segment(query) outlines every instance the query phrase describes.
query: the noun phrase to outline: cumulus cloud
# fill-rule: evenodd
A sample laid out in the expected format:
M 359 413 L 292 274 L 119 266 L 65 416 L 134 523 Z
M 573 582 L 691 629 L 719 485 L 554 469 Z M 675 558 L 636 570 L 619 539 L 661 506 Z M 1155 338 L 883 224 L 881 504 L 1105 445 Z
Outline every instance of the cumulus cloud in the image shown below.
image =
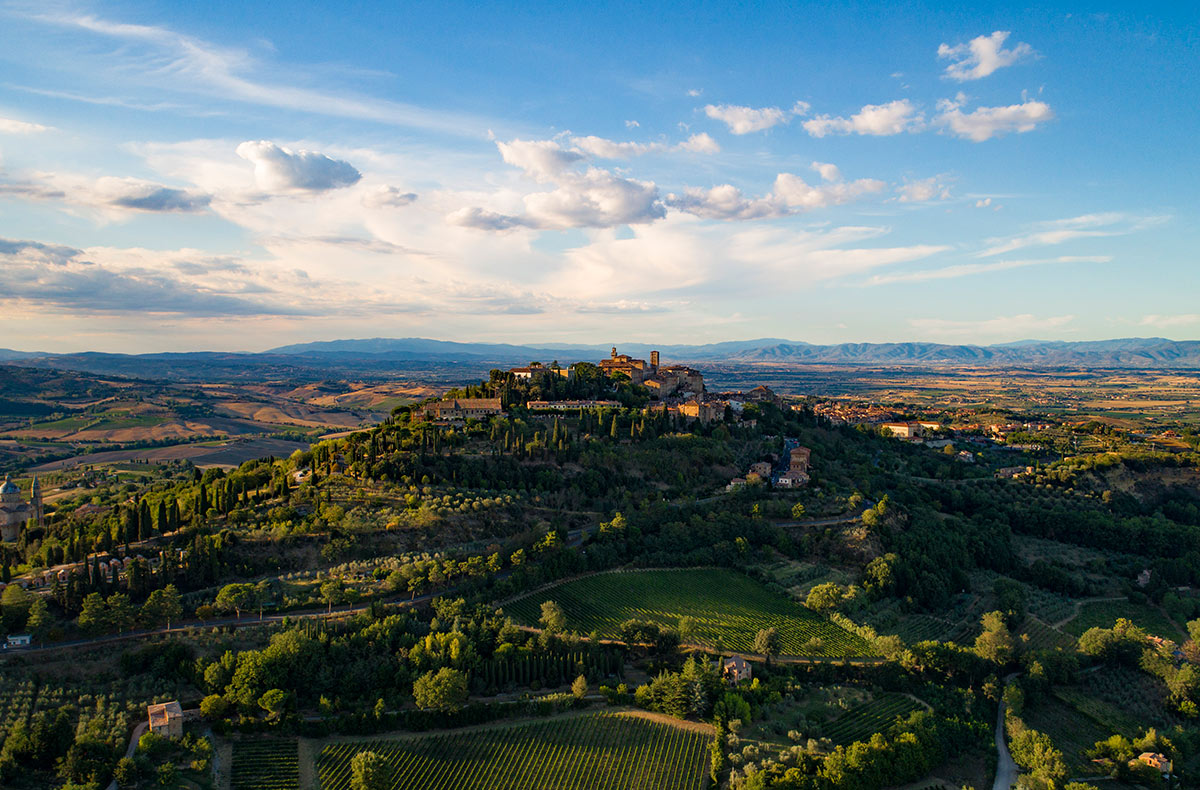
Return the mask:
M 772 191 L 763 197 L 747 198 L 734 186 L 726 184 L 707 189 L 688 187 L 680 194 L 669 194 L 665 201 L 669 206 L 707 219 L 742 220 L 785 216 L 828 206 L 847 203 L 866 195 L 882 191 L 886 186 L 884 182 L 871 179 L 826 184 L 819 186 L 810 185 L 800 177 L 790 173 L 779 173 L 776 179 Z
M 776 107 L 754 108 L 744 106 L 723 104 L 719 105 L 706 105 L 704 109 L 708 117 L 725 123 L 733 134 L 742 135 L 771 128 L 777 125 L 789 122 L 793 116 L 806 114 L 810 106 L 806 103 L 801 101 L 795 104 L 790 111 Z
M 848 118 L 823 115 L 804 122 L 803 127 L 811 135 L 819 138 L 828 135 L 846 135 L 851 134 L 881 136 L 895 135 L 907 131 L 918 131 L 923 125 L 924 120 L 914 105 L 907 98 L 880 105 L 866 105 L 858 112 Z
M 676 145 L 673 150 L 693 153 L 708 154 L 718 154 L 721 150 L 719 144 L 711 136 L 706 133 L 692 134 L 688 139 Z
M 46 126 L 39 124 L 4 118 L 0 117 L 0 133 L 13 134 L 33 134 L 51 131 L 52 127 Z
M 924 179 L 907 181 L 897 188 L 898 202 L 925 202 L 937 199 L 944 200 L 950 198 L 950 192 L 948 187 L 944 185 L 939 177 L 936 176 Z
M 447 222 L 452 225 L 482 230 L 499 231 L 508 230 L 518 227 L 525 227 L 526 223 L 520 218 L 477 207 L 465 207 L 449 214 L 446 218 Z
M 496 142 L 504 162 L 519 168 L 532 178 L 541 182 L 551 181 L 572 165 L 584 158 L 583 154 L 565 149 L 555 140 L 527 140 L 515 139 L 508 142 Z
M 411 192 L 407 192 L 395 186 L 385 185 L 371 191 L 363 196 L 362 203 L 365 207 L 376 208 L 401 207 L 409 205 L 418 199 L 418 194 Z
M 347 162 L 331 158 L 319 152 L 304 150 L 294 151 L 270 141 L 245 141 L 236 148 L 236 154 L 254 165 L 255 178 L 260 188 L 269 191 L 303 191 L 316 192 L 332 190 L 353 185 L 361 179 L 360 172 Z
M 841 174 L 839 169 L 835 164 L 813 161 L 810 167 L 819 174 L 824 181 L 829 182 L 841 181 Z
M 966 113 L 961 110 L 962 97 L 955 100 L 944 100 L 938 104 L 940 112 L 934 123 L 946 129 L 953 135 L 976 142 L 981 142 L 1010 132 L 1021 133 L 1032 131 L 1040 124 L 1051 120 L 1055 117 L 1050 106 L 1044 102 L 1031 100 L 1021 104 L 998 107 L 980 107 Z
M 1025 43 L 1018 43 L 1010 49 L 1004 49 L 1003 44 L 1010 35 L 1009 31 L 996 31 L 988 36 L 978 36 L 969 42 L 951 46 L 943 42 L 938 49 L 938 57 L 951 60 L 945 71 L 946 77 L 961 82 L 981 79 L 1004 67 L 1010 66 L 1022 60 L 1034 57 L 1036 53 L 1031 46 Z
M 665 216 L 665 209 L 660 199 L 657 187 L 654 183 L 622 178 L 600 168 L 590 168 L 583 174 L 564 174 L 554 191 L 529 194 L 524 199 L 528 221 L 541 228 L 602 227 L 651 222 Z

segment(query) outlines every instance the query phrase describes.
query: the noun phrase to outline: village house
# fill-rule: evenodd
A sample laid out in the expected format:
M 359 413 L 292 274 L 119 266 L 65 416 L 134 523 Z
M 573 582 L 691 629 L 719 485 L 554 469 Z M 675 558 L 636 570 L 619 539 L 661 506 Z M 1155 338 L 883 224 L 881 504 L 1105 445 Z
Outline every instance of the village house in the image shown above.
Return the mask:
M 924 433 L 920 423 L 912 422 L 886 422 L 881 425 L 881 428 L 886 429 L 893 437 L 912 440 L 918 438 Z
M 617 401 L 611 400 L 573 400 L 555 401 L 531 400 L 526 403 L 526 407 L 531 410 L 575 411 L 600 408 L 619 408 L 621 404 Z
M 750 663 L 745 659 L 739 656 L 723 659 L 721 669 L 722 677 L 731 685 L 737 685 L 744 680 L 752 680 L 752 669 Z
M 31 642 L 31 634 L 14 634 L 7 637 L 6 646 L 8 648 L 17 648 L 30 646 Z
M 1169 776 L 1173 769 L 1173 763 L 1168 757 L 1160 753 L 1143 752 L 1136 759 L 1130 762 L 1131 767 L 1140 764 L 1149 766 L 1159 771 L 1165 778 Z
M 178 700 L 152 705 L 147 708 L 150 732 L 170 738 L 177 738 L 182 737 L 184 716 L 182 709 Z
M 574 380 L 575 372 L 573 366 L 564 368 L 553 362 L 549 367 L 545 366 L 538 362 L 532 362 L 529 366 L 512 368 L 508 372 L 518 379 L 531 381 L 552 379 L 556 376 L 565 378 L 569 381 Z
M 425 404 L 422 408 L 422 414 L 425 419 L 431 419 L 437 421 L 460 421 L 468 419 L 479 419 L 502 414 L 504 410 L 500 398 L 452 398 Z

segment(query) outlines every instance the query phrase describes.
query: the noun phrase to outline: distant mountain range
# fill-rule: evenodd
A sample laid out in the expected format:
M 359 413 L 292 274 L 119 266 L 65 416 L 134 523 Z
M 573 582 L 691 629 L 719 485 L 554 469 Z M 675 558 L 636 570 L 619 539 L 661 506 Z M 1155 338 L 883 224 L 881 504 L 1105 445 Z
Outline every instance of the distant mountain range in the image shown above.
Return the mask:
M 55 354 L 0 349 L 0 362 L 25 366 L 74 370 L 95 374 L 184 381 L 301 379 L 444 375 L 445 380 L 475 377 L 490 367 L 526 364 L 531 361 L 568 363 L 580 360 L 598 361 L 609 354 L 611 345 L 560 344 L 528 345 L 453 342 L 419 338 L 326 341 L 284 346 L 259 353 L 207 352 L 139 354 L 131 355 L 95 352 Z M 961 366 L 1034 368 L 1200 369 L 1200 341 L 1175 341 L 1162 338 L 1133 338 L 1078 342 L 1030 340 L 983 346 L 910 342 L 819 345 L 773 338 L 699 345 L 618 344 L 618 351 L 647 359 L 651 350 L 659 350 L 664 364 L 679 363 L 788 367 L 802 365 L 878 366 Z

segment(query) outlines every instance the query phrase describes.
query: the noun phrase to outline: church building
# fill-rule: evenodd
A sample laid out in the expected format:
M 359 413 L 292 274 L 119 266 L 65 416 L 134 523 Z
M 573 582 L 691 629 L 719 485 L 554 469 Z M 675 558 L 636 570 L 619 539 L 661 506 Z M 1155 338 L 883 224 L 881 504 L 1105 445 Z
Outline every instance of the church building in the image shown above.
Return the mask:
M 38 480 L 34 478 L 31 489 L 31 500 L 27 503 L 22 501 L 19 488 L 11 479 L 11 475 L 6 475 L 4 482 L 0 487 L 0 540 L 5 542 L 16 541 L 20 535 L 21 528 L 29 521 L 39 525 L 43 518 L 42 494 Z

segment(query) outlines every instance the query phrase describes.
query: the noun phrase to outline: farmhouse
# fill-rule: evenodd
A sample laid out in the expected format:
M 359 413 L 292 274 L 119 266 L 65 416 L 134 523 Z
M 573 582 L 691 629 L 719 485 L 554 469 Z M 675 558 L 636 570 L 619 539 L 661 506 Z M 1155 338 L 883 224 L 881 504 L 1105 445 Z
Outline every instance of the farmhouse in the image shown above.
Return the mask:
M 751 664 L 743 658 L 739 656 L 735 656 L 722 661 L 721 673 L 723 678 L 732 685 L 736 685 L 744 680 L 750 680 L 752 676 Z
M 881 427 L 888 430 L 892 436 L 905 439 L 914 439 L 919 437 L 924 433 L 920 423 L 910 422 L 884 422 Z
M 153 733 L 172 738 L 182 737 L 184 716 L 179 701 L 171 701 L 166 703 L 155 704 L 148 706 L 149 729 Z
M 14 634 L 7 637 L 6 647 L 10 648 L 27 647 L 31 644 L 31 635 L 27 634 Z
M 1172 761 L 1167 757 L 1160 753 L 1143 752 L 1136 760 L 1131 761 L 1131 765 L 1135 766 L 1140 763 L 1151 767 L 1159 771 L 1165 777 L 1169 775 L 1172 771 L 1173 767 Z

